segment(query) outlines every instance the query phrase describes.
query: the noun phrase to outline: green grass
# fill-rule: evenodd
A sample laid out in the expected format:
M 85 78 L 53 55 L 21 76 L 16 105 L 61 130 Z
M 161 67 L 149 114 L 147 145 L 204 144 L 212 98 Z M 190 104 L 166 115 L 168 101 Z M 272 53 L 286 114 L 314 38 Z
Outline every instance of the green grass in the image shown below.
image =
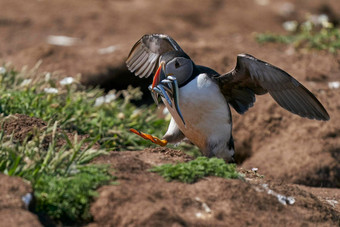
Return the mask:
M 276 34 L 270 32 L 258 34 L 256 36 L 256 40 L 260 43 L 268 43 L 266 42 L 279 43 L 290 44 L 294 46 L 295 48 L 300 49 L 311 49 L 324 50 L 328 51 L 332 53 L 336 53 L 340 48 L 340 29 L 332 26 L 331 23 L 329 26 L 320 28 L 307 21 L 304 23 L 298 26 L 297 30 L 286 35 L 282 35 Z
M 141 98 L 141 92 L 137 89 L 130 88 L 124 91 L 113 92 L 106 96 L 100 88 L 87 89 L 76 82 L 64 85 L 53 79 L 54 74 L 48 73 L 40 73 L 35 69 L 18 72 L 9 67 L 3 67 L 0 72 L 0 124 L 12 117 L 17 113 L 39 118 L 47 122 L 48 126 L 46 130 L 40 131 L 36 129 L 23 141 L 18 141 L 12 136 L 6 135 L 4 131 L 0 131 L 0 171 L 10 176 L 18 176 L 30 181 L 34 190 L 35 201 L 35 212 L 46 214 L 58 224 L 83 223 L 92 219 L 89 210 L 90 203 L 97 194 L 96 190 L 100 185 L 109 184 L 116 178 L 110 174 L 114 171 L 105 165 L 95 165 L 90 163 L 93 158 L 113 150 L 136 150 L 155 145 L 128 131 L 132 128 L 161 137 L 167 128 L 168 121 L 157 117 L 155 105 L 137 107 L 131 103 L 131 99 Z M 197 149 L 190 145 L 184 145 L 180 148 L 198 156 Z M 98 100 L 114 95 L 116 98 L 98 105 Z M 87 140 L 79 140 L 79 135 L 88 134 Z M 69 138 L 65 132 L 71 132 L 75 134 L 74 138 Z M 57 145 L 60 140 L 67 141 L 63 146 Z M 50 138 L 48 146 L 43 142 L 45 138 Z M 47 92 L 52 88 L 54 93 Z M 95 143 L 97 148 L 92 148 Z
M 106 184 L 115 179 L 110 173 L 109 167 L 104 165 L 94 165 L 89 163 L 93 158 L 108 153 L 104 150 L 91 149 L 92 144 L 87 144 L 85 140 L 78 141 L 76 134 L 72 141 L 64 134 L 57 132 L 57 123 L 43 132 L 35 131 L 32 140 L 20 142 L 14 140 L 12 136 L 6 136 L 2 130 L 0 134 L 0 171 L 10 176 L 18 176 L 30 181 L 34 190 L 34 195 L 36 200 L 35 207 L 35 212 L 44 213 L 56 221 L 70 223 L 81 222 L 90 220 L 89 205 L 93 197 L 96 196 L 96 188 L 101 185 Z M 52 137 L 51 141 L 47 149 L 43 146 L 42 141 L 48 136 Z M 57 141 L 62 139 L 67 142 L 62 146 L 57 146 Z M 3 118 L 4 122 L 7 119 Z
M 200 179 L 207 176 L 214 176 L 226 178 L 239 178 L 242 176 L 237 172 L 235 164 L 226 164 L 224 160 L 216 158 L 199 157 L 194 160 L 186 163 L 170 164 L 166 164 L 154 167 L 150 171 L 159 173 L 163 177 L 168 181 L 176 180 L 187 183 L 191 183 L 195 182 Z
M 36 209 L 37 212 L 44 212 L 53 218 L 68 223 L 91 220 L 91 216 L 89 212 L 91 199 L 98 195 L 95 190 L 100 186 L 109 182 L 114 178 L 108 174 L 107 166 L 95 165 L 85 165 L 83 166 L 79 166 L 74 173 L 62 176 L 57 176 L 54 174 L 44 174 L 36 180 L 34 184 L 35 196 L 37 198 Z
M 48 121 L 59 121 L 59 128 L 72 131 L 76 131 L 80 134 L 90 134 L 90 139 L 99 141 L 101 148 L 109 150 L 119 150 L 140 149 L 151 145 L 150 143 L 129 132 L 128 129 L 132 127 L 159 137 L 165 132 L 167 121 L 158 118 L 155 113 L 157 106 L 143 106 L 138 108 L 129 101 L 136 98 L 141 97 L 141 92 L 137 89 L 130 88 L 126 91 L 115 93 L 118 98 L 116 100 L 97 106 L 95 105 L 97 98 L 104 96 L 103 91 L 99 89 L 85 89 L 76 83 L 65 86 L 58 86 L 58 94 L 49 94 L 44 91 L 45 88 L 55 87 L 58 83 L 50 79 L 47 80 L 39 79 L 26 86 L 22 85 L 25 80 L 25 73 L 18 73 L 12 70 L 8 70 L 4 75 L 0 75 L 0 112 L 7 115 L 18 113 L 36 117 Z M 43 74 L 39 76 L 43 78 Z
M 0 171 L 10 176 L 19 176 L 31 182 L 36 200 L 35 212 L 45 213 L 57 223 L 82 223 L 90 220 L 89 205 L 93 198 L 97 194 L 95 190 L 101 185 L 111 183 L 115 178 L 109 173 L 113 171 L 106 165 L 94 165 L 89 163 L 93 158 L 99 155 L 103 155 L 112 150 L 124 150 L 139 149 L 151 146 L 151 143 L 129 132 L 130 127 L 158 136 L 162 135 L 166 128 L 167 121 L 157 117 L 155 112 L 156 106 L 148 106 L 136 107 L 130 101 L 141 96 L 140 90 L 130 88 L 125 91 L 112 93 L 118 98 L 96 106 L 99 97 L 104 97 L 103 91 L 97 88 L 87 89 L 76 83 L 61 86 L 58 81 L 52 80 L 53 74 L 39 73 L 35 70 L 18 72 L 6 66 L 4 73 L 3 67 L 0 74 L 0 120 L 5 121 L 13 114 L 17 113 L 39 118 L 46 121 L 49 125 L 45 131 L 34 130 L 32 139 L 23 141 L 16 141 L 13 136 L 5 135 L 4 131 L 0 131 Z M 85 140 L 79 141 L 77 134 L 85 134 L 90 136 Z M 47 148 L 42 141 L 48 137 L 52 138 Z M 51 88 L 58 89 L 58 93 L 53 94 L 45 91 Z M 74 138 L 68 138 L 64 132 L 71 132 L 76 134 Z M 58 140 L 66 140 L 66 145 L 58 146 Z M 93 149 L 92 144 L 99 144 L 99 149 Z

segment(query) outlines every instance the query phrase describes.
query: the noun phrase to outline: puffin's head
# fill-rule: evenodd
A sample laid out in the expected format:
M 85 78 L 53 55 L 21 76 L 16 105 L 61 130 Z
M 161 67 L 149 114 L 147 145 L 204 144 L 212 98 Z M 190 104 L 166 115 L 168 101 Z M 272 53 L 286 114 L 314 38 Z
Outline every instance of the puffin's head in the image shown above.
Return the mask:
M 169 76 L 171 76 L 175 77 L 178 83 L 179 87 L 180 87 L 187 82 L 192 75 L 193 74 L 195 65 L 188 55 L 183 52 L 179 51 L 171 51 L 162 55 L 159 60 L 159 68 L 158 68 L 154 77 L 153 80 L 152 88 L 153 88 L 159 84 L 162 80 Z

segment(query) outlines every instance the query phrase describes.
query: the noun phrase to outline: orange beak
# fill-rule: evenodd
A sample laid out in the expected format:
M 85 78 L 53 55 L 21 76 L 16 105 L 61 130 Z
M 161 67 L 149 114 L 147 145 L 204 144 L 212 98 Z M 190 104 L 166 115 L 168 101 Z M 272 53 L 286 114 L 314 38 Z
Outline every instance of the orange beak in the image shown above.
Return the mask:
M 152 85 L 152 89 L 160 83 L 160 74 L 162 69 L 164 65 L 164 62 L 161 62 L 160 65 L 157 70 L 154 76 Z

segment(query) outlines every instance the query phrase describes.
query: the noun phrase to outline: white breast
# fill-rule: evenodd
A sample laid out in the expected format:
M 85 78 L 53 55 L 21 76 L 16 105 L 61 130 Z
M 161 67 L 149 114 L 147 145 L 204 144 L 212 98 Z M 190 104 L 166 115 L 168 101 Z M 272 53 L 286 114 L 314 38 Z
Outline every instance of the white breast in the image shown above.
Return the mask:
M 231 131 L 230 109 L 217 84 L 212 81 L 206 74 L 200 74 L 200 75 L 183 87 L 179 89 L 179 105 L 186 125 L 183 124 L 182 121 L 174 109 L 170 108 L 166 101 L 163 100 L 180 129 L 189 140 L 203 150 L 206 150 L 207 141 L 215 141 L 226 140 L 230 137 Z

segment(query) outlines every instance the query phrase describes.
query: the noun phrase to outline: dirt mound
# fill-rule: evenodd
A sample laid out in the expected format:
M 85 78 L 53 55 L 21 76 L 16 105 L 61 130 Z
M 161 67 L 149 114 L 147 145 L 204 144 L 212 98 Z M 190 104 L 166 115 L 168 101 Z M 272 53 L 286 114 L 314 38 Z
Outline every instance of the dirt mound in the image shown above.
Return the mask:
M 257 167 L 267 177 L 271 179 L 279 179 L 286 182 L 295 183 L 318 187 L 340 187 L 340 158 L 339 154 L 340 148 L 340 120 L 336 117 L 339 113 L 340 101 L 338 97 L 338 91 L 322 87 L 311 88 L 312 90 L 325 105 L 332 119 L 327 122 L 322 122 L 301 118 L 292 114 L 278 107 L 270 97 L 264 97 L 259 100 L 260 105 L 257 105 L 243 116 L 235 114 L 235 124 L 234 133 L 236 148 L 240 150 L 240 153 L 246 153 L 248 157 L 241 166 L 248 168 Z
M 149 148 L 142 151 L 125 151 L 121 152 L 115 151 L 110 153 L 109 156 L 103 156 L 98 158 L 93 162 L 98 163 L 105 163 L 107 162 L 112 165 L 121 172 L 125 172 L 144 171 L 150 168 L 155 165 L 159 165 L 164 163 L 185 162 L 193 159 L 192 157 L 180 151 L 167 148 L 160 147 L 158 148 Z
M 21 141 L 21 142 L 25 140 L 26 138 L 31 139 L 33 135 L 35 129 L 40 130 L 42 130 L 47 127 L 47 123 L 42 120 L 38 118 L 32 117 L 26 116 L 28 115 L 19 114 L 15 114 L 8 117 L 4 121 L 3 125 L 1 126 L 1 130 L 2 130 L 8 135 L 12 135 L 15 140 Z
M 165 226 L 217 226 L 234 225 L 241 226 L 265 223 L 272 226 L 301 225 L 315 224 L 320 225 L 338 225 L 340 220 L 340 213 L 333 208 L 330 204 L 303 190 L 294 185 L 288 185 L 265 181 L 254 174 L 250 174 L 246 180 L 230 180 L 214 177 L 205 178 L 193 184 L 186 184 L 175 181 L 167 182 L 157 174 L 147 171 L 154 165 L 179 161 L 170 154 L 160 153 L 156 150 L 148 149 L 143 151 L 114 152 L 108 156 L 97 159 L 95 163 L 104 163 L 109 164 L 116 170 L 115 174 L 118 178 L 118 185 L 104 186 L 98 190 L 100 194 L 91 207 L 91 212 L 94 217 L 94 222 L 89 226 Z M 278 194 L 294 198 L 293 205 L 283 205 L 277 198 Z M 270 195 L 269 190 L 273 190 Z
M 0 189 L 1 193 L 0 198 L 0 220 L 1 218 L 0 226 L 23 226 L 27 227 L 32 226 L 41 226 L 37 216 L 29 212 L 28 209 L 27 204 L 24 203 L 22 198 L 25 196 L 29 197 L 32 192 L 32 188 L 28 183 L 21 179 L 16 177 L 10 177 L 6 175 L 0 174 Z
M 158 147 L 156 148 L 148 148 L 144 150 L 147 152 L 155 153 L 159 153 L 163 156 L 164 154 L 164 160 L 170 159 L 172 163 L 174 161 L 186 162 L 194 159 L 193 158 L 193 157 L 186 154 L 181 151 L 168 148 L 164 147 Z
M 8 116 L 5 120 L 4 118 L 4 122 L 0 129 L 4 131 L 7 136 L 13 136 L 14 141 L 22 142 L 26 139 L 27 140 L 31 140 L 37 131 L 39 131 L 41 136 L 43 132 L 46 131 L 48 126 L 46 122 L 40 119 L 35 117 L 31 117 L 23 114 L 16 114 Z M 52 135 L 48 132 L 41 142 L 42 148 L 47 149 L 52 140 Z M 77 132 L 71 132 L 65 131 L 57 127 L 57 133 L 63 133 L 72 141 L 76 133 Z M 57 141 L 56 146 L 60 147 L 66 144 L 66 140 L 62 137 L 58 137 Z M 89 135 L 77 135 L 79 141 L 87 138 Z M 86 147 L 89 143 L 84 143 L 81 147 Z M 99 144 L 94 144 L 94 148 L 99 147 Z

